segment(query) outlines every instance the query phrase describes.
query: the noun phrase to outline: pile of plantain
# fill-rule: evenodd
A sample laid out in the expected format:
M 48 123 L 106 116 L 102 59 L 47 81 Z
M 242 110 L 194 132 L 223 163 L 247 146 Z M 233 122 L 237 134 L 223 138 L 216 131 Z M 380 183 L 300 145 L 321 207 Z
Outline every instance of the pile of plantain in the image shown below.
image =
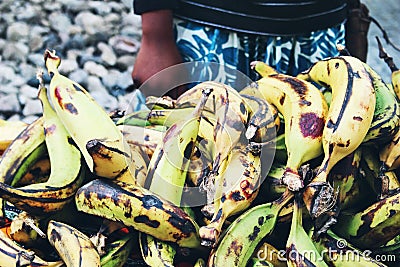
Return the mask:
M 382 48 L 381 55 L 393 70 L 392 84 L 388 84 L 368 65 L 342 51 L 342 55 L 318 61 L 296 77 L 279 73 L 263 62 L 252 62 L 251 66 L 261 77 L 243 89 L 212 81 L 199 82 L 176 99 L 147 96 L 147 109 L 127 114 L 116 112 L 110 114 L 100 107 L 83 87 L 58 72 L 61 60 L 54 51 L 46 50 L 43 58 L 51 80 L 47 88 L 42 78 L 43 70 L 36 75 L 40 82 L 38 93 L 43 109 L 43 115 L 32 123 L 0 121 L 0 266 L 66 266 L 70 267 L 111 266 L 291 266 L 398 266 L 400 250 L 400 182 L 398 178 L 400 163 L 400 72 Z

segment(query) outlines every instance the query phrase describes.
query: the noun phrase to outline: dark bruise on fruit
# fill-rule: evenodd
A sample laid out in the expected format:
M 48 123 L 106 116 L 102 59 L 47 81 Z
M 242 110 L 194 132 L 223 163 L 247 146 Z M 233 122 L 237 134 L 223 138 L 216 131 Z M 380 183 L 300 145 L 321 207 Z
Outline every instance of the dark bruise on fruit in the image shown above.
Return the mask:
M 303 136 L 306 137 L 317 138 L 322 136 L 322 134 L 324 127 L 325 122 L 324 118 L 319 117 L 317 114 L 310 112 L 309 113 L 305 113 L 301 114 L 300 122 L 300 129 Z
M 41 118 L 43 117 L 41 117 L 37 119 L 32 123 L 30 124 L 18 135 L 18 140 L 22 140 L 23 143 L 25 143 L 32 138 L 31 136 L 33 132 L 36 127 L 42 127 L 43 125 L 43 121 Z
M 280 98 L 279 101 L 280 105 L 283 105 L 285 101 L 286 95 L 287 94 L 283 94 Z
M 260 232 L 260 228 L 258 226 L 254 226 L 253 231 L 248 237 L 250 241 L 254 241 L 257 237 Z
M 55 124 L 52 124 L 46 127 L 44 127 L 44 133 L 46 136 L 50 135 L 54 133 L 56 129 L 57 128 Z
M 58 87 L 56 87 L 54 91 L 55 96 L 58 102 L 58 105 L 61 107 L 63 107 L 63 99 L 60 92 L 61 90 L 63 90 Z
M 172 124 L 165 133 L 162 141 L 164 142 L 162 143 L 165 143 L 171 138 L 174 136 L 175 136 L 175 132 L 178 131 L 178 124 Z
M 123 155 L 129 159 L 129 155 L 125 152 L 113 147 L 104 145 L 101 141 L 97 139 L 94 139 L 87 142 L 86 147 L 87 150 L 92 157 L 96 156 L 100 157 L 104 159 L 111 159 L 113 155 L 110 155 L 110 152 L 114 152 Z
M 232 254 L 232 251 L 237 257 L 235 258 L 239 259 L 239 257 L 242 251 L 243 247 L 243 245 L 237 242 L 239 241 L 235 240 L 230 244 L 230 245 L 227 251 L 226 257 L 229 257 L 230 254 Z
M 222 214 L 222 208 L 219 208 L 219 209 L 214 219 L 213 220 L 213 221 L 217 221 L 221 218 Z
M 78 110 L 76 108 L 73 103 L 66 103 L 63 105 L 63 109 L 66 110 L 71 113 L 71 114 L 76 115 L 78 114 Z
M 189 220 L 188 215 L 184 214 L 186 215 L 185 217 L 179 216 L 178 217 L 175 213 L 176 209 L 175 211 L 165 210 L 166 213 L 170 215 L 170 216 L 167 221 L 173 226 L 181 231 L 183 237 L 186 236 L 188 236 L 193 233 L 197 231 L 196 230 L 193 224 Z M 181 238 L 177 238 L 178 240 Z
M 160 222 L 156 220 L 150 220 L 148 216 L 146 215 L 139 215 L 134 217 L 134 221 L 137 223 L 141 223 L 145 224 L 150 227 L 153 228 L 158 228 L 160 226 Z
M 301 105 L 305 105 L 309 106 L 311 104 L 309 101 L 305 100 L 305 95 L 307 94 L 308 88 L 305 82 L 301 80 L 294 77 L 289 77 L 284 75 L 276 74 L 278 75 L 274 75 L 270 76 L 273 77 L 284 82 L 285 83 L 289 84 L 293 91 L 298 95 L 301 100 L 299 104 Z
M 236 191 L 231 192 L 230 197 L 230 199 L 236 202 L 245 200 L 245 199 L 242 195 L 240 191 L 236 190 Z
M 245 115 L 246 114 L 246 110 L 245 105 L 242 101 L 240 104 L 240 110 L 243 115 Z
M 50 234 L 50 238 L 49 238 L 53 243 L 57 241 L 61 241 L 61 235 L 54 229 L 52 229 Z

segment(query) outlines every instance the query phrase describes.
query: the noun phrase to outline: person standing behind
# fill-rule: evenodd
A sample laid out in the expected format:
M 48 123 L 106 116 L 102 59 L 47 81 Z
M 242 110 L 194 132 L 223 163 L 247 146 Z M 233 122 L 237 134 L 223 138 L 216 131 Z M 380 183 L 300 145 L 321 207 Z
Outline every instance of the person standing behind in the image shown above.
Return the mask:
M 327 57 L 340 55 L 336 48 L 337 44 L 345 45 L 345 25 L 347 13 L 347 7 L 346 0 L 241 0 L 233 1 L 215 0 L 134 0 L 134 13 L 140 15 L 142 19 L 142 34 L 141 47 L 137 55 L 132 74 L 134 85 L 139 86 L 153 75 L 166 68 L 184 62 L 215 62 L 236 70 L 240 71 L 254 80 L 256 74 L 250 68 L 250 62 L 256 60 L 264 61 L 279 72 L 294 75 L 306 69 L 314 62 Z M 234 84 L 236 78 L 228 73 L 213 73 L 204 80 L 215 80 L 228 84 Z M 176 97 L 183 91 L 171 94 Z M 142 92 L 149 95 L 155 92 Z

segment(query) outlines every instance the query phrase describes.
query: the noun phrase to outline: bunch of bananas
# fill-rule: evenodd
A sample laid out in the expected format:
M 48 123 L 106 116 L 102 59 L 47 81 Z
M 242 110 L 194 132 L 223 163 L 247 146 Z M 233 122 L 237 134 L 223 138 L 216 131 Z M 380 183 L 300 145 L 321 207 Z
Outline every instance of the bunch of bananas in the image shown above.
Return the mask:
M 101 108 L 83 87 L 58 72 L 61 60 L 54 51 L 47 50 L 44 55 L 45 65 L 51 77 L 48 89 L 38 73 L 40 83 L 38 95 L 43 107 L 43 115 L 29 125 L 18 122 L 0 122 L 0 243 L 0 266 L 129 266 L 138 260 L 150 266 L 333 266 L 397 266 L 400 249 L 400 182 L 398 178 L 400 162 L 400 111 L 398 93 L 398 80 L 393 79 L 393 86 L 386 84 L 370 66 L 349 55 L 320 60 L 296 77 L 278 73 L 263 62 L 252 62 L 251 66 L 262 78 L 244 88 L 237 90 L 225 84 L 209 81 L 199 83 L 184 93 L 177 99 L 147 97 L 148 109 L 114 117 Z

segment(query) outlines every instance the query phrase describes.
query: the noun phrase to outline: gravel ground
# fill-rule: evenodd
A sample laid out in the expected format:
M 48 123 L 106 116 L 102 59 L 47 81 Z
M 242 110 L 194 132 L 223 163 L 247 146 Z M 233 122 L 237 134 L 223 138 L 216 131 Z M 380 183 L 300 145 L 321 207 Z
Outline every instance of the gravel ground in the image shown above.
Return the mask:
M 140 43 L 140 17 L 133 14 L 132 9 L 132 0 L 110 1 L 64 0 L 32 0 L 28 1 L 20 0 L 1 0 L 0 8 L 0 118 L 12 120 L 23 120 L 29 123 L 41 115 L 41 106 L 39 101 L 36 97 L 37 91 L 37 82 L 35 75 L 38 68 L 44 68 L 43 53 L 46 48 L 56 49 L 57 53 L 62 57 L 61 72 L 70 78 L 82 84 L 105 109 L 110 111 L 118 108 L 130 111 L 139 103 L 132 102 L 137 91 L 126 90 L 132 83 L 130 74 Z M 399 0 L 387 0 L 383 1 L 363 0 L 367 5 L 370 11 L 370 15 L 377 19 L 387 32 L 394 43 L 400 46 L 400 21 L 398 17 L 400 10 Z M 382 36 L 376 25 L 370 24 L 368 63 L 382 75 L 385 81 L 390 82 L 390 71 L 383 61 L 379 59 L 375 35 Z M 385 48 L 394 58 L 396 63 L 400 66 L 400 53 L 385 44 Z
M 60 72 L 83 85 L 91 94 L 99 104 L 109 111 L 114 110 L 118 108 L 129 111 L 134 108 L 136 103 L 130 102 L 136 93 L 126 90 L 132 83 L 130 74 L 140 42 L 141 25 L 140 18 L 132 13 L 132 0 L 110 1 L 62 0 L 32 0 L 28 1 L 20 0 L 1 0 L 0 8 L 0 118 L 12 120 L 23 120 L 30 123 L 41 114 L 41 105 L 36 96 L 38 83 L 36 77 L 37 68 L 44 68 L 43 54 L 46 48 L 54 49 L 61 58 Z M 45 76 L 45 81 L 49 82 L 49 77 Z
M 386 0 L 382 1 L 372 0 L 362 0 L 360 1 L 366 4 L 370 12 L 370 16 L 374 17 L 381 25 L 385 29 L 391 40 L 396 46 L 400 48 L 400 21 L 399 17 L 400 9 L 400 0 Z M 400 51 L 395 50 L 389 45 L 384 42 L 381 31 L 379 29 L 376 25 L 372 23 L 369 32 L 368 37 L 369 41 L 367 63 L 371 65 L 380 74 L 386 82 L 390 82 L 390 71 L 386 64 L 378 56 L 379 53 L 375 36 L 379 36 L 383 43 L 386 51 L 393 57 L 396 64 L 400 68 Z

